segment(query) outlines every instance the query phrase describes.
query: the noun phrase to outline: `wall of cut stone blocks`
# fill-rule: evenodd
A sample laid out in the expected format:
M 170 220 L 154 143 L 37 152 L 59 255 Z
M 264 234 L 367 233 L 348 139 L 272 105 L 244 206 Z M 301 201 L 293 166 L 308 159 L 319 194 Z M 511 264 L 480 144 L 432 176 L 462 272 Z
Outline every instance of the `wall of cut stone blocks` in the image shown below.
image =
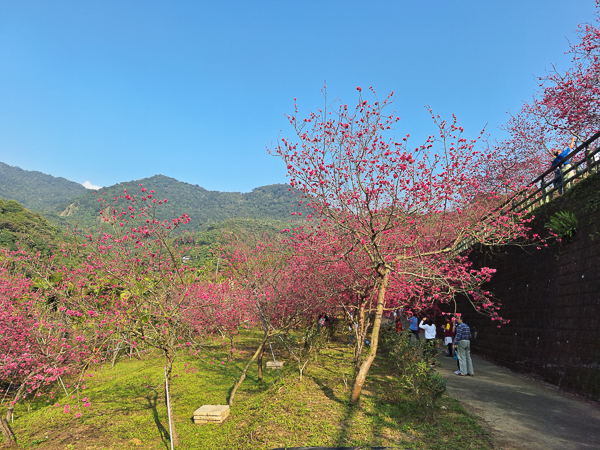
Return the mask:
M 568 193 L 535 212 L 534 230 L 543 234 L 545 224 L 552 215 L 561 210 L 572 211 L 578 219 L 578 230 L 572 239 L 565 239 L 561 242 L 552 242 L 538 250 L 534 247 L 512 247 L 497 249 L 479 249 L 470 256 L 476 265 L 496 268 L 497 272 L 487 287 L 502 304 L 501 316 L 511 322 L 498 328 L 497 324 L 478 314 L 463 300 L 458 303 L 465 321 L 477 335 L 472 342 L 473 352 L 516 371 L 531 374 L 564 390 L 580 394 L 596 401 L 600 401 L 600 207 L 600 177 L 585 181 L 587 186 L 575 195 Z

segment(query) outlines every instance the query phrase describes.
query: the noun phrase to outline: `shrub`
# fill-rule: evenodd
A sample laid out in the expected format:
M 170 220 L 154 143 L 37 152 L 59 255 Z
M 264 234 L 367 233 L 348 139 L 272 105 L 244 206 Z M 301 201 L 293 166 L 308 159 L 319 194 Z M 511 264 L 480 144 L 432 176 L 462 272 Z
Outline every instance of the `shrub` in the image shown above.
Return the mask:
M 386 341 L 386 349 L 398 372 L 398 376 L 396 380 L 397 388 L 392 391 L 398 396 L 397 401 L 407 397 L 422 411 L 428 420 L 432 420 L 436 403 L 446 389 L 446 383 L 442 376 L 435 371 L 423 355 L 423 341 L 411 341 L 407 331 L 399 334 L 392 334 Z M 404 396 L 397 395 L 404 394 Z
M 572 212 L 564 211 L 560 211 L 550 217 L 549 221 L 545 224 L 545 228 L 550 230 L 556 234 L 557 238 L 561 238 L 565 237 L 571 238 L 576 233 L 578 226 L 578 221 L 576 217 Z

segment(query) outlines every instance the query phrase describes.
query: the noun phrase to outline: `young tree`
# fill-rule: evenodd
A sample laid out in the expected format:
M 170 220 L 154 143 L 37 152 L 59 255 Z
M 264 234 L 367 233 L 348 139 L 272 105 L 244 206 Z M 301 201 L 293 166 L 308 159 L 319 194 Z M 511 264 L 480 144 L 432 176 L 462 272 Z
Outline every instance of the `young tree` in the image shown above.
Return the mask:
M 28 270 L 45 281 L 59 309 L 81 318 L 97 342 L 104 346 L 114 338 L 135 348 L 154 349 L 160 351 L 164 359 L 166 380 L 170 385 L 173 365 L 179 353 L 197 345 L 201 330 L 193 312 L 211 304 L 210 295 L 197 289 L 196 269 L 187 265 L 185 257 L 188 251 L 175 231 L 191 219 L 185 214 L 161 221 L 157 219 L 157 211 L 168 201 L 156 198 L 154 193 L 140 185 L 140 195 L 125 193 L 108 202 L 101 198 L 103 227 L 82 234 L 74 233 L 77 240 L 75 245 L 62 247 L 60 253 L 49 260 L 33 260 Z M 166 388 L 165 397 L 170 418 L 173 418 L 173 403 Z M 174 426 L 171 435 L 174 445 L 178 445 L 178 435 Z M 52 282 L 58 272 L 61 276 L 58 282 Z
M 367 374 L 376 354 L 382 317 L 388 302 L 386 294 L 391 285 L 404 295 L 417 287 L 424 293 L 423 285 L 428 287 L 428 297 L 440 300 L 464 291 L 476 305 L 498 318 L 488 294 L 478 288 L 491 270 L 462 270 L 464 277 L 455 277 L 465 266 L 465 260 L 456 257 L 461 244 L 466 239 L 476 242 L 497 244 L 525 234 L 525 227 L 518 218 L 494 209 L 500 200 L 496 192 L 483 191 L 480 183 L 489 157 L 474 148 L 478 140 L 467 140 L 455 119 L 449 123 L 433 115 L 438 131 L 413 151 L 407 148 L 409 135 L 397 142 L 390 134 L 393 126 L 399 119 L 392 114 L 385 114 L 393 93 L 380 102 L 376 97 L 372 103 L 362 97 L 362 89 L 358 88 L 359 102 L 354 109 L 341 102 L 332 112 L 329 105 L 303 119 L 298 118 L 298 107 L 289 119 L 296 133 L 297 142 L 282 138 L 273 151 L 282 157 L 287 165 L 290 184 L 305 197 L 319 227 L 334 230 L 342 236 L 346 246 L 338 255 L 338 260 L 355 252 L 369 268 L 376 304 L 369 349 L 356 374 L 351 400 L 357 402 Z
M 292 276 L 293 272 L 290 268 L 293 264 L 294 248 L 287 240 L 274 239 L 264 236 L 260 241 L 252 242 L 250 238 L 233 240 L 224 249 L 223 258 L 227 263 L 230 279 L 249 306 L 248 310 L 251 314 L 251 322 L 259 324 L 263 332 L 263 340 L 243 370 L 230 395 L 229 404 L 232 405 L 236 392 L 245 378 L 248 369 L 253 362 L 257 361 L 259 380 L 262 380 L 262 358 L 267 344 L 274 338 L 280 338 L 285 345 L 289 332 L 314 320 L 321 307 L 319 299 L 311 296 L 302 295 L 302 289 L 298 283 L 298 279 Z
M 4 437 L 5 446 L 12 446 L 16 444 L 15 436 L 9 425 L 16 404 L 28 397 L 41 396 L 44 388 L 60 380 L 61 376 L 79 374 L 87 364 L 92 353 L 92 347 L 85 333 L 72 326 L 76 315 L 71 311 L 62 312 L 55 310 L 33 288 L 33 282 L 14 269 L 20 265 L 20 259 L 27 256 L 19 252 L 13 253 L 3 252 L 0 256 L 0 361 L 0 378 L 6 390 L 4 396 L 8 395 L 10 386 L 14 386 L 14 392 L 7 402 L 6 416 L 0 418 L 0 428 Z

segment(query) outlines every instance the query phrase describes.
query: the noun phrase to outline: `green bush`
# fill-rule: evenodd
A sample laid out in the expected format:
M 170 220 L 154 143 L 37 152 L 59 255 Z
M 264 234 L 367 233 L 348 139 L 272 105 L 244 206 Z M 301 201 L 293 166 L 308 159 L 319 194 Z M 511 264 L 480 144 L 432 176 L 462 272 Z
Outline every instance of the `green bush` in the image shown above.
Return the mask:
M 571 239 L 576 232 L 578 227 L 578 221 L 576 216 L 572 212 L 564 211 L 560 211 L 550 217 L 549 221 L 545 224 L 545 228 L 550 230 L 557 235 L 558 239 L 559 238 L 567 237 Z
M 385 349 L 396 367 L 398 375 L 395 382 L 398 389 L 393 390 L 397 398 L 392 400 L 400 401 L 409 398 L 428 419 L 432 421 L 436 403 L 446 390 L 446 383 L 442 376 L 438 374 L 424 355 L 423 341 L 412 341 L 407 331 L 406 331 L 402 333 L 389 335 L 385 342 Z

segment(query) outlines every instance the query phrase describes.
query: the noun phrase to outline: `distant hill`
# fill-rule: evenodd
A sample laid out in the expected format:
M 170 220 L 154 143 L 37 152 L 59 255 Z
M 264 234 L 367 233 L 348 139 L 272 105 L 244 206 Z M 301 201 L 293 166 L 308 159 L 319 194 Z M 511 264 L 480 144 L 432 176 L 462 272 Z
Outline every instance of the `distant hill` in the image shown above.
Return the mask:
M 102 189 L 98 192 L 89 192 L 63 205 L 60 211 L 55 210 L 60 216 L 72 223 L 76 221 L 82 226 L 91 226 L 98 222 L 99 196 L 108 200 L 123 194 L 124 190 L 131 194 L 140 194 L 139 183 L 149 190 L 154 190 L 159 198 L 167 198 L 169 206 L 163 208 L 163 215 L 162 219 L 185 213 L 191 217 L 190 229 L 199 230 L 211 224 L 220 223 L 233 219 L 250 219 L 281 222 L 288 221 L 298 202 L 297 196 L 290 191 L 288 185 L 278 184 L 260 187 L 248 193 L 209 191 L 199 186 L 186 183 L 161 175 L 156 175 L 149 178 L 121 183 Z
M 29 171 L 16 167 L 11 166 L 0 162 L 0 198 L 17 200 L 20 204 L 26 208 L 40 212 L 55 211 L 66 203 L 84 194 L 88 190 L 80 184 L 65 179 L 60 177 L 56 177 L 35 171 Z
M 248 219 L 278 226 L 282 225 L 289 221 L 291 212 L 297 209 L 298 198 L 289 189 L 288 185 L 278 184 L 259 187 L 248 193 L 209 191 L 197 185 L 182 182 L 162 175 L 126 182 L 103 188 L 97 192 L 92 191 L 75 182 L 34 171 L 28 171 L 0 163 L 0 198 L 15 200 L 28 209 L 41 213 L 52 222 L 63 225 L 68 224 L 83 227 L 95 226 L 99 219 L 99 210 L 98 197 L 109 199 L 122 194 L 125 188 L 131 193 L 139 193 L 139 184 L 143 184 L 147 189 L 156 191 L 156 195 L 169 199 L 168 207 L 163 209 L 165 218 L 176 214 L 187 213 L 192 219 L 189 229 L 201 230 L 212 224 L 217 224 L 239 219 Z
M 14 251 L 18 248 L 37 251 L 44 253 L 49 252 L 49 247 L 63 241 L 64 237 L 63 233 L 41 216 L 26 209 L 15 200 L 4 200 L 0 199 L 0 247 L 6 248 Z

